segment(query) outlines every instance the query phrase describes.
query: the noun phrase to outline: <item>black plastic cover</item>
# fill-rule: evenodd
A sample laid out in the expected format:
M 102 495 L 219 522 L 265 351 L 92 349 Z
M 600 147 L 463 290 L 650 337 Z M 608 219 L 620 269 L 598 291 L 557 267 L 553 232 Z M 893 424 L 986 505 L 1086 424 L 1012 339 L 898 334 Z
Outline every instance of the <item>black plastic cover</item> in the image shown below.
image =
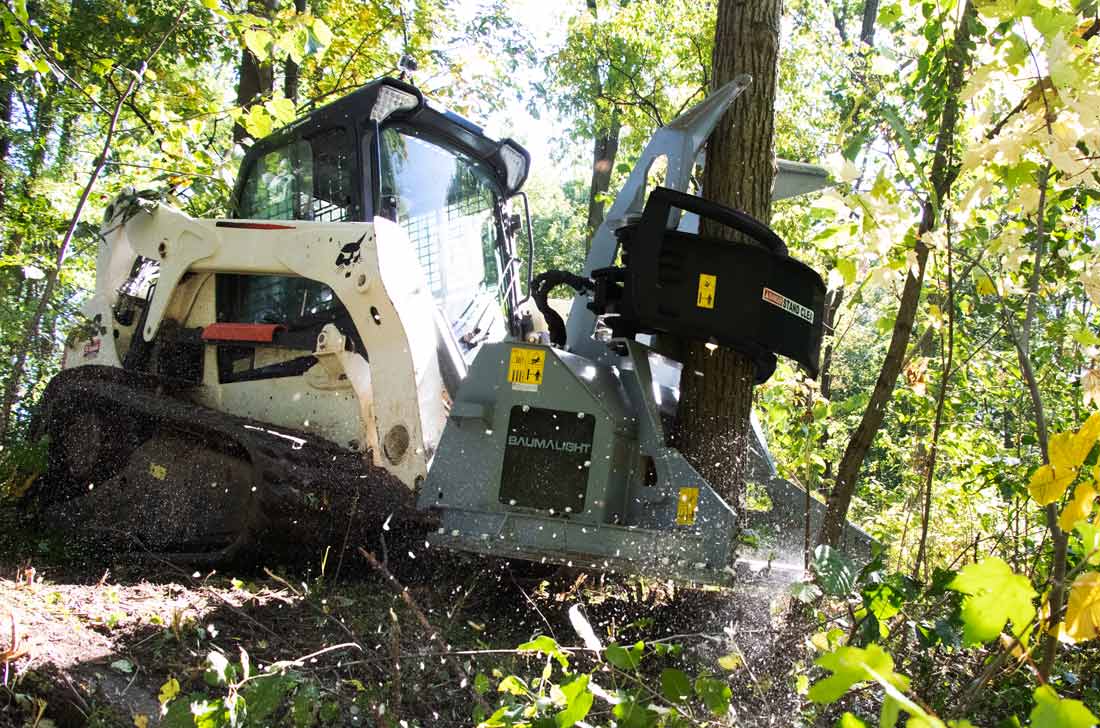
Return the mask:
M 814 378 L 818 375 L 826 287 L 817 272 L 787 255 L 785 243 L 770 228 L 745 213 L 681 192 L 658 186 L 649 197 L 640 222 L 621 231 L 624 268 L 593 271 L 597 289 L 592 306 L 599 313 L 618 313 L 618 317 L 608 318 L 618 336 L 639 333 L 666 333 L 725 346 L 753 357 L 757 364 L 757 381 L 765 381 L 774 370 L 774 355 L 782 355 L 801 363 Z M 735 229 L 759 244 L 728 241 L 667 229 L 670 210 L 675 207 Z

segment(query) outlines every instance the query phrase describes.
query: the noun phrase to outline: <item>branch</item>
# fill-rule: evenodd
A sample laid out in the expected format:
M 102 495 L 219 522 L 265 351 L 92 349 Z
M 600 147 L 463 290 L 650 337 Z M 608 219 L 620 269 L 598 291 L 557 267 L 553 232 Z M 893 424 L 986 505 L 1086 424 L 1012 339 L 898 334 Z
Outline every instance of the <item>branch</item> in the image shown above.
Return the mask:
M 443 650 L 450 651 L 450 647 L 442 638 L 438 632 L 429 621 L 423 611 L 411 595 L 406 587 L 370 552 L 361 547 L 357 547 L 359 552 L 373 569 L 381 575 L 395 593 L 400 596 L 428 636 L 429 640 L 441 646 Z M 485 700 L 472 689 L 472 684 L 461 665 L 454 663 L 453 668 L 461 683 L 469 683 L 475 700 L 485 711 L 487 715 L 492 713 L 492 709 Z
M 1054 89 L 1053 83 L 1050 77 L 1046 76 L 1039 79 L 1019 103 L 995 124 L 993 128 L 985 135 L 986 141 L 991 140 L 995 137 L 1002 131 L 1004 126 L 1017 114 L 1025 110 L 1028 105 L 1042 94 L 1046 88 Z

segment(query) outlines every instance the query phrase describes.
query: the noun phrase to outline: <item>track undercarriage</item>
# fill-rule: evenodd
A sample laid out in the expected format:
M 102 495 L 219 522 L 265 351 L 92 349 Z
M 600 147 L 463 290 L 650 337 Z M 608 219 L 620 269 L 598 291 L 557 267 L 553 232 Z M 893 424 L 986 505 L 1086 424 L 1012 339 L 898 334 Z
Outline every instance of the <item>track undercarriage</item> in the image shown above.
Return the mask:
M 37 434 L 51 437 L 49 467 L 32 491 L 42 517 L 122 547 L 143 549 L 189 563 L 214 565 L 249 559 L 262 543 L 264 554 L 295 560 L 316 554 L 327 546 L 360 542 L 384 523 L 428 525 L 423 514 L 415 512 L 411 491 L 383 469 L 371 466 L 368 459 L 312 435 L 222 413 L 187 401 L 186 390 L 193 385 L 107 367 L 86 366 L 62 372 L 47 387 Z

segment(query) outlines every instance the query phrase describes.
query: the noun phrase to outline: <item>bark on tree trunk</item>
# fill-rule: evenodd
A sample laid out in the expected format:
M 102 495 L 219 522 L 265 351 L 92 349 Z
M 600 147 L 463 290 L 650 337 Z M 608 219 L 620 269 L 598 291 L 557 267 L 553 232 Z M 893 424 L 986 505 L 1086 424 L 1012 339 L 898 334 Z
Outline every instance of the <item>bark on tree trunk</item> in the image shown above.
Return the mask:
M 620 114 L 617 108 L 612 110 L 607 130 L 603 133 L 597 135 L 594 141 L 592 174 L 589 194 L 588 215 L 588 243 L 604 220 L 604 202 L 599 198 L 608 191 L 618 149 L 621 126 Z
M 292 59 L 288 57 L 285 64 L 284 83 L 284 96 L 289 99 L 297 103 L 299 91 L 300 71 L 299 65 Z M 297 13 L 302 14 L 306 12 L 307 8 L 307 0 L 294 0 L 294 6 Z
M 0 84 L 0 209 L 3 208 L 6 195 L 5 179 L 2 173 L 3 167 L 7 161 L 11 145 L 11 139 L 7 132 L 12 116 L 13 86 L 11 80 L 14 70 L 14 63 L 5 64 L 2 74 L 3 80 Z
M 940 121 L 930 178 L 932 199 L 925 201 L 916 244 L 916 267 L 909 271 L 904 285 L 890 344 L 869 402 L 858 427 L 852 435 L 838 468 L 836 482 L 828 499 L 827 508 L 818 537 L 818 544 L 838 545 L 862 464 L 882 422 L 906 353 L 919 300 L 929 250 L 919 238 L 935 227 L 942 205 L 958 172 L 952 161 L 959 107 L 959 96 L 971 59 L 971 27 L 976 16 L 972 0 L 967 1 L 950 52 L 945 101 Z
M 270 95 L 274 87 L 274 79 L 273 66 L 270 59 L 261 63 L 247 48 L 242 47 L 239 68 L 237 95 L 237 105 L 246 111 L 265 95 Z M 264 0 L 260 2 L 249 2 L 249 10 L 258 16 L 270 17 L 275 0 Z M 249 136 L 243 125 L 236 123 L 233 129 L 233 141 L 239 143 Z
M 773 144 L 780 27 L 782 0 L 721 0 L 718 5 L 715 41 L 712 62 L 715 89 L 742 73 L 752 74 L 753 83 L 720 122 L 708 144 L 702 194 L 719 203 L 743 210 L 767 224 L 771 211 L 771 195 L 775 172 Z M 750 358 L 728 349 L 708 349 L 701 341 L 687 344 L 680 384 L 681 394 L 676 441 L 679 448 L 729 505 L 740 514 L 755 371 Z M 704 222 L 701 234 L 733 240 L 735 234 L 726 228 Z
M 877 19 L 878 5 L 878 0 L 865 0 L 862 17 L 861 30 L 860 37 L 861 43 L 869 47 L 873 46 L 875 23 Z
M 826 334 L 828 338 L 822 356 L 820 379 L 820 396 L 826 400 L 831 400 L 832 391 L 831 386 L 832 380 L 831 365 L 833 358 L 835 335 L 836 316 L 843 299 L 845 291 L 843 285 L 826 297 L 825 308 L 823 314 L 823 322 Z M 820 451 L 824 452 L 827 446 L 829 438 L 829 431 L 824 427 L 818 441 Z M 826 482 L 832 478 L 833 461 L 826 459 L 822 479 Z M 807 481 L 807 491 L 811 485 Z M 820 488 L 820 481 L 815 487 Z

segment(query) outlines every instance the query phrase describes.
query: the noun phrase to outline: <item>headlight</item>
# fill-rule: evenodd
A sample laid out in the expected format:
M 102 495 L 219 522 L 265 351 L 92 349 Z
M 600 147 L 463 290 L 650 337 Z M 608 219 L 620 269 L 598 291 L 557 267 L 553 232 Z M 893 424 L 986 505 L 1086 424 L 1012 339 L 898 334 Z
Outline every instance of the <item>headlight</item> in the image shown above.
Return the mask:
M 520 151 L 506 142 L 500 149 L 500 153 L 505 169 L 507 186 L 511 192 L 516 192 L 524 182 L 527 174 L 528 161 L 526 156 Z
M 416 95 L 387 85 L 381 85 L 379 89 L 375 102 L 371 109 L 370 120 L 380 123 L 395 112 L 415 109 L 420 104 Z

